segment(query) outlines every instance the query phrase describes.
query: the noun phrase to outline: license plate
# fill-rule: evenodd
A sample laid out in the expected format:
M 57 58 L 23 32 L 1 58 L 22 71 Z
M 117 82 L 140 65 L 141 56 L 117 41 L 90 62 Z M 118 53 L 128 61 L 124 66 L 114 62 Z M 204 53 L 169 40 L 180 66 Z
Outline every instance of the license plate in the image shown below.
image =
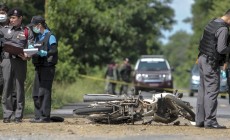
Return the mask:
M 153 87 L 158 86 L 160 85 L 157 83 L 152 83 L 148 85 L 151 86 L 155 86 Z

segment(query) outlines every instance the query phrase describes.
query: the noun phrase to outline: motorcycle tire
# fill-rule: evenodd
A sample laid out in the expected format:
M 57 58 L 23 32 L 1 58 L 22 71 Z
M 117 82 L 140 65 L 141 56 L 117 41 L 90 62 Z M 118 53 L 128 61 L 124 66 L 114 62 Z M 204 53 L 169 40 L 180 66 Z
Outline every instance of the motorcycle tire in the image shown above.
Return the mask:
M 104 94 L 85 94 L 83 97 L 83 101 L 86 102 L 93 102 L 97 101 L 95 102 L 102 101 L 107 101 L 122 100 L 126 98 L 123 96 L 116 95 Z
M 186 111 L 189 115 L 190 116 L 185 118 L 187 119 L 194 122 L 195 120 L 195 113 L 181 100 L 172 95 L 166 95 L 165 98 L 171 99 L 173 101 L 180 107 Z
M 112 113 L 113 111 L 113 107 L 85 107 L 83 108 L 78 108 L 74 110 L 73 109 L 73 114 L 78 115 L 89 115 L 95 113 Z

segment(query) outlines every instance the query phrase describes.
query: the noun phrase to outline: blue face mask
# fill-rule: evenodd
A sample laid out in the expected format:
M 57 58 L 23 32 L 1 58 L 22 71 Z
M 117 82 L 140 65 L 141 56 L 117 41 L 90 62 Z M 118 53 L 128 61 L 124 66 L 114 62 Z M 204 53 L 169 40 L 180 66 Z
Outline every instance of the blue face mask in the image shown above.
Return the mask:
M 34 27 L 33 28 L 33 32 L 38 33 L 40 33 L 40 28 Z

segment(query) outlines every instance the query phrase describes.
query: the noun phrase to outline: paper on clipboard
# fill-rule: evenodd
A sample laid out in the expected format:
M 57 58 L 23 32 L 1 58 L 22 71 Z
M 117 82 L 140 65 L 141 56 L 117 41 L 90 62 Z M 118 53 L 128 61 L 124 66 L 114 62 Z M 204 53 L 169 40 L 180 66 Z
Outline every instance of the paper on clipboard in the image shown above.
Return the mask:
M 31 56 L 37 53 L 38 52 L 38 48 L 33 48 L 31 49 L 23 49 L 24 53 L 25 53 L 29 56 Z

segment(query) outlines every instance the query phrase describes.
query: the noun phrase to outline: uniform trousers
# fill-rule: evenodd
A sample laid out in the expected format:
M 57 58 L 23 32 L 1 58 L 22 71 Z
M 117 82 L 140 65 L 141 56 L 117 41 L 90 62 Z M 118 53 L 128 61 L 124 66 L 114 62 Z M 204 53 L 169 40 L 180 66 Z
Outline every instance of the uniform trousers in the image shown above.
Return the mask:
M 32 97 L 33 95 L 34 104 L 35 118 L 38 119 L 50 119 L 51 105 L 51 95 L 52 85 L 54 77 L 55 71 L 55 66 L 43 67 L 45 66 L 36 66 L 35 69 L 35 76 L 33 90 Z
M 23 118 L 24 107 L 25 103 L 25 96 L 24 85 L 26 78 L 27 66 L 27 62 L 23 60 L 20 58 L 11 58 L 9 59 L 3 59 L 2 63 L 1 64 L 3 75 L 3 79 L 4 83 L 2 99 L 3 114 L 3 118 L 7 118 L 10 119 L 13 114 L 14 110 L 15 112 L 15 117 L 21 119 Z M 16 95 L 16 105 L 14 105 L 14 96 Z M 14 93 L 15 90 L 16 94 Z
M 220 72 L 219 67 L 215 68 L 212 67 L 209 63 L 208 58 L 204 55 L 200 55 L 198 60 L 198 64 L 200 75 L 200 85 L 198 91 L 197 101 L 196 116 L 196 125 L 205 125 L 203 126 L 212 125 L 216 125 L 217 123 L 216 115 L 217 113 L 217 107 L 218 103 L 217 98 L 219 93 L 220 77 Z

